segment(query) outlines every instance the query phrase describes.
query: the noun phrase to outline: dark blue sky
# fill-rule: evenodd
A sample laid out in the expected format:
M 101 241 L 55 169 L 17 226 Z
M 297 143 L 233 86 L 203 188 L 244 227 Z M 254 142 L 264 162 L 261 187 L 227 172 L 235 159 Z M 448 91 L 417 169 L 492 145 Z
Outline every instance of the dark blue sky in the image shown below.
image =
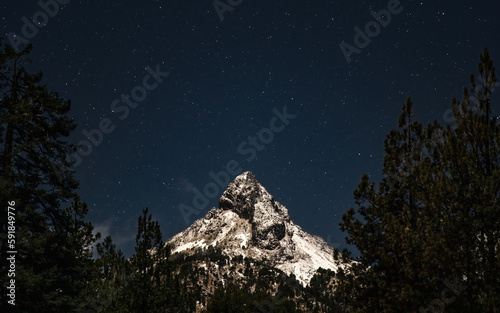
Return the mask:
M 87 130 L 98 144 L 81 151 L 81 162 L 74 168 L 81 183 L 80 194 L 91 210 L 88 217 L 102 233 L 110 234 L 128 256 L 133 252 L 137 218 L 146 206 L 159 221 L 166 240 L 188 226 L 178 206 L 191 206 L 195 192 L 214 182 L 209 173 L 223 171 L 228 165 L 254 172 L 257 178 L 275 198 L 287 207 L 293 220 L 307 231 L 345 247 L 338 225 L 344 212 L 354 204 L 352 194 L 363 172 L 379 180 L 384 152 L 383 143 L 386 134 L 395 127 L 402 106 L 409 95 L 413 98 L 417 118 L 424 123 L 434 120 L 445 123 L 444 115 L 454 97 L 460 97 L 471 73 L 476 74 L 479 55 L 485 46 L 489 48 L 494 61 L 500 60 L 499 21 L 500 4 L 497 0 L 463 1 L 247 1 L 220 1 L 220 8 L 229 3 L 237 4 L 220 19 L 212 1 L 59 1 L 58 8 L 49 0 L 46 14 L 36 1 L 10 1 L 0 6 L 3 37 L 14 32 L 34 45 L 30 69 L 43 71 L 49 89 L 72 101 L 72 115 L 79 126 L 69 139 L 76 144 L 87 139 L 82 131 Z M 219 188 L 217 196 L 207 197 L 208 203 L 198 214 L 189 216 L 188 223 L 204 215 L 218 200 L 224 188 Z M 366 33 L 365 26 L 373 34 L 368 43 L 359 36 L 356 48 L 355 27 Z M 383 10 L 392 11 L 390 20 L 383 14 L 379 26 L 370 12 Z M 356 49 L 348 62 L 340 47 L 342 41 Z M 274 117 L 285 109 L 295 117 L 282 127 L 283 120 Z M 22 39 L 10 35 L 21 50 L 26 45 Z M 22 26 L 35 16 L 40 25 Z M 257 136 L 266 144 L 250 142 Z

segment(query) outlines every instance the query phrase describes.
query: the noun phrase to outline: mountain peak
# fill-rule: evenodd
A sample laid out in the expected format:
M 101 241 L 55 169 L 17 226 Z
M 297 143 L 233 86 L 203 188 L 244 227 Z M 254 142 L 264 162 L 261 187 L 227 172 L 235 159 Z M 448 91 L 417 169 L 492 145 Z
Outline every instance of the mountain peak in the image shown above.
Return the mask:
M 250 220 L 254 217 L 254 209 L 255 203 L 264 198 L 272 198 L 269 194 L 260 184 L 256 179 L 254 174 L 248 171 L 241 174 L 234 179 L 234 181 L 229 184 L 226 190 L 222 195 L 219 201 L 219 208 L 225 210 L 230 210 L 238 214 L 242 218 Z
M 274 201 L 274 199 L 260 183 L 256 180 L 255 175 L 251 172 L 247 171 L 237 176 L 233 182 L 228 185 L 228 187 L 219 200 L 219 209 L 233 211 L 241 218 L 247 219 L 252 225 L 252 241 L 258 246 L 265 249 L 274 249 L 280 246 L 280 240 L 284 238 L 286 229 L 285 223 L 290 221 L 288 210 L 280 204 Z
M 206 248 L 210 246 L 219 247 L 231 257 L 241 255 L 259 260 L 266 259 L 269 264 L 289 274 L 293 273 L 301 283 L 308 284 L 313 275 L 319 267 L 335 270 L 337 268 L 333 259 L 333 250 L 325 241 L 320 238 L 306 233 L 290 219 L 288 211 L 283 205 L 276 201 L 258 181 L 252 172 L 244 172 L 235 178 L 228 186 L 219 201 L 219 208 L 213 208 L 202 218 L 194 222 L 189 228 L 173 237 L 169 242 L 173 247 L 173 253 L 193 251 L 198 248 Z

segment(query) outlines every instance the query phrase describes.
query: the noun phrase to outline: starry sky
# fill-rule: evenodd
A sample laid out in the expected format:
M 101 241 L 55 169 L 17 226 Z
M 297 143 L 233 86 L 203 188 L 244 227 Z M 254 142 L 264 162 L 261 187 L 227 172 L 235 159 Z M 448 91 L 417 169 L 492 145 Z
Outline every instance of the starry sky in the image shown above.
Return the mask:
M 494 61 L 500 60 L 500 3 L 495 0 L 467 1 L 463 0 L 427 1 L 408 0 L 346 1 L 251 1 L 247 0 L 195 1 L 101 1 L 53 0 L 31 1 L 3 1 L 0 7 L 2 37 L 22 50 L 28 42 L 34 44 L 29 70 L 44 72 L 43 83 L 62 97 L 72 101 L 71 115 L 79 125 L 68 140 L 75 144 L 88 140 L 78 155 L 80 159 L 74 170 L 81 183 L 79 193 L 89 208 L 88 218 L 103 235 L 110 235 L 128 257 L 133 253 L 138 217 L 146 206 L 160 223 L 165 240 L 184 229 L 218 203 L 227 175 L 233 180 L 238 171 L 250 170 L 274 197 L 288 208 L 292 220 L 306 231 L 322 237 L 341 249 L 346 246 L 338 225 L 344 212 L 354 205 L 352 193 L 364 172 L 379 180 L 384 153 L 383 140 L 389 131 L 396 128 L 397 118 L 408 96 L 412 96 L 416 116 L 423 124 L 436 120 L 443 124 L 453 122 L 445 116 L 453 97 L 461 97 L 464 86 L 469 86 L 469 75 L 476 72 L 480 53 L 487 46 Z M 178 207 L 190 207 L 198 213 L 184 216 Z M 197 191 L 208 194 L 205 198 L 193 204 Z M 210 173 L 219 173 L 220 183 Z

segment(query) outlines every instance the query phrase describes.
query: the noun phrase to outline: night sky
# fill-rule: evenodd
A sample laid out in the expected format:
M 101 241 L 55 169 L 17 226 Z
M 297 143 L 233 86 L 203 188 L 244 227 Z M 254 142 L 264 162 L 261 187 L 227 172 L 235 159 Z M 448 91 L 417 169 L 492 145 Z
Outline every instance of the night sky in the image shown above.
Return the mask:
M 288 208 L 292 220 L 308 232 L 321 236 L 340 248 L 346 247 L 338 225 L 344 212 L 354 204 L 352 193 L 364 172 L 379 180 L 384 153 L 383 140 L 389 131 L 396 128 L 397 118 L 408 96 L 412 96 L 416 117 L 421 122 L 451 122 L 446 113 L 453 97 L 461 98 L 464 86 L 469 86 L 469 75 L 478 72 L 479 55 L 487 46 L 498 68 L 500 62 L 500 3 L 496 0 L 413 1 L 409 0 L 351 1 L 267 1 L 232 0 L 212 1 L 61 1 L 57 6 L 49 0 L 45 13 L 37 1 L 3 1 L 0 13 L 3 37 L 9 43 L 8 35 L 22 50 L 28 41 L 34 45 L 29 70 L 43 72 L 48 89 L 73 102 L 71 115 L 79 125 L 70 138 L 73 144 L 88 140 L 74 169 L 81 183 L 79 193 L 90 209 L 88 217 L 103 235 L 110 235 L 128 257 L 133 253 L 138 217 L 146 206 L 160 223 L 165 240 L 179 232 L 214 206 L 225 188 L 219 187 L 209 173 L 231 170 L 231 182 L 237 170 L 250 170 L 274 197 Z M 197 190 L 203 192 L 206 186 L 208 204 L 198 201 L 198 210 L 192 204 Z M 185 219 L 178 207 L 184 205 L 200 212 Z M 374 20 L 381 9 L 391 14 L 381 14 L 378 23 Z M 369 39 L 354 28 L 373 34 Z M 29 26 L 34 16 L 38 24 Z

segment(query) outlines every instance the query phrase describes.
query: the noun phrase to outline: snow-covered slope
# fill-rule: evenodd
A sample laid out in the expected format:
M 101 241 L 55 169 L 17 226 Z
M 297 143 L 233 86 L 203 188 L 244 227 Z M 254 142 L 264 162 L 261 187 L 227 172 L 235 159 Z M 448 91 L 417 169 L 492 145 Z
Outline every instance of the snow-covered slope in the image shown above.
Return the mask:
M 308 285 L 312 277 L 318 268 L 337 270 L 333 257 L 333 249 L 321 238 L 307 233 L 291 221 L 287 209 L 282 205 L 274 200 L 264 187 L 259 184 L 252 172 L 245 172 L 237 177 L 228 187 L 220 199 L 218 208 L 213 208 L 202 218 L 196 221 L 184 231 L 174 236 L 168 243 L 173 246 L 173 253 L 191 253 L 200 248 L 205 249 L 211 246 L 220 248 L 230 257 L 240 256 L 248 257 L 264 262 L 288 274 L 294 274 L 303 285 Z

